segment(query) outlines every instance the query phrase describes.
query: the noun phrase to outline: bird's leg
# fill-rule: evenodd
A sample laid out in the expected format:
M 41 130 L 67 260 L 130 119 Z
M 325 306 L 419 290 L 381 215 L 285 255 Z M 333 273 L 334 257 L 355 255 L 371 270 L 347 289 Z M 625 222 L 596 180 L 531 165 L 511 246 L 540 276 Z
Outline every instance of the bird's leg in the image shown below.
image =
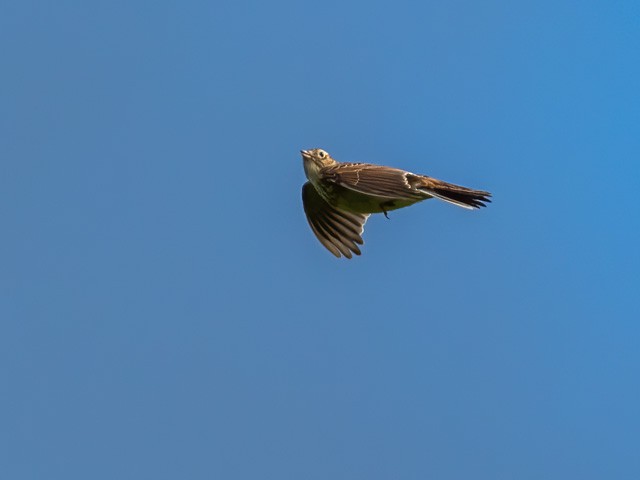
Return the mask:
M 386 206 L 394 206 L 394 205 L 393 201 L 392 201 L 382 204 L 379 205 L 382 210 L 383 213 L 386 218 L 389 219 L 388 213 L 385 207 Z

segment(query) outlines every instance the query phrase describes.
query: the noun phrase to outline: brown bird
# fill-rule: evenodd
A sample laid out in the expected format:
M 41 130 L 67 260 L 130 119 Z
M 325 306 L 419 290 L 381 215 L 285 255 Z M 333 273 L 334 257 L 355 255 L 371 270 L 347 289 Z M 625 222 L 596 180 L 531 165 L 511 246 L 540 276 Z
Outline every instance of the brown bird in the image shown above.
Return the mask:
M 352 258 L 352 254 L 361 255 L 359 245 L 363 245 L 362 233 L 369 215 L 373 213 L 383 213 L 388 219 L 387 212 L 409 206 L 415 203 L 434 197 L 467 209 L 475 209 L 486 206 L 491 195 L 488 191 L 475 190 L 441 181 L 434 178 L 384 166 L 362 163 L 342 163 L 335 160 L 325 151 L 320 148 L 310 150 L 301 150 L 305 173 L 309 181 L 304 184 L 302 190 L 303 207 L 310 227 L 320 242 L 336 257 Z

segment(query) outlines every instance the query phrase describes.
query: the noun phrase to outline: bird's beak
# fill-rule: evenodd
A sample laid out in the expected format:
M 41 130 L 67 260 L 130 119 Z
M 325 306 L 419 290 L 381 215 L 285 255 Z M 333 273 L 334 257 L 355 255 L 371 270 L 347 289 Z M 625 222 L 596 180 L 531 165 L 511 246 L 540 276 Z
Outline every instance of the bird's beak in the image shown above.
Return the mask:
M 300 150 L 301 153 L 304 158 L 309 158 L 311 156 L 309 152 L 310 151 L 304 150 Z

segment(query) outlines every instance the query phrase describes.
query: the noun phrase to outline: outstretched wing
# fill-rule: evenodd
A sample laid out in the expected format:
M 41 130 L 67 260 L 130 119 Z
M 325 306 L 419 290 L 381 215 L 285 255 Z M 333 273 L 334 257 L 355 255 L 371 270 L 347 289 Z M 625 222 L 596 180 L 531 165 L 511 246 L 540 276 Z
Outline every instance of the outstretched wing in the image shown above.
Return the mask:
M 468 209 L 474 209 L 486 206 L 490 201 L 491 194 L 486 191 L 472 189 L 449 183 L 427 176 L 415 174 L 398 169 L 370 164 L 354 163 L 343 163 L 323 169 L 323 180 L 363 194 L 398 200 L 414 201 L 434 197 Z
M 361 236 L 366 222 L 369 215 L 352 213 L 337 209 L 328 204 L 318 193 L 312 183 L 308 182 L 303 185 L 302 192 L 303 207 L 310 227 L 320 242 L 336 257 L 344 256 L 352 259 L 352 253 L 358 255 L 362 254 L 358 246 L 364 243 Z
M 409 183 L 407 176 L 412 174 L 399 169 L 371 164 L 357 163 L 341 163 L 323 170 L 323 180 L 363 194 L 399 200 L 412 200 L 423 199 L 428 195 L 416 189 Z

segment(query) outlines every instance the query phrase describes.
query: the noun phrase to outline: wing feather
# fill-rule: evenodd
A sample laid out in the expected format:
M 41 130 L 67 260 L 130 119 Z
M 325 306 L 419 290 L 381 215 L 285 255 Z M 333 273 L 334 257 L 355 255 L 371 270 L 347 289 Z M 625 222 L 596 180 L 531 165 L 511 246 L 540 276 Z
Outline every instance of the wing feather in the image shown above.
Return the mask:
M 390 167 L 369 164 L 355 163 L 342 163 L 328 168 L 323 171 L 324 179 L 349 189 L 363 194 L 394 199 L 400 199 L 413 200 L 425 198 L 425 193 L 419 191 L 407 182 L 408 172 Z
M 303 206 L 309 224 L 315 235 L 325 248 L 337 257 L 344 256 L 351 259 L 353 254 L 360 255 L 361 251 L 358 246 L 363 244 L 362 234 L 369 215 L 346 212 L 335 208 L 327 203 L 318 193 L 312 183 L 306 182 L 302 189 Z

